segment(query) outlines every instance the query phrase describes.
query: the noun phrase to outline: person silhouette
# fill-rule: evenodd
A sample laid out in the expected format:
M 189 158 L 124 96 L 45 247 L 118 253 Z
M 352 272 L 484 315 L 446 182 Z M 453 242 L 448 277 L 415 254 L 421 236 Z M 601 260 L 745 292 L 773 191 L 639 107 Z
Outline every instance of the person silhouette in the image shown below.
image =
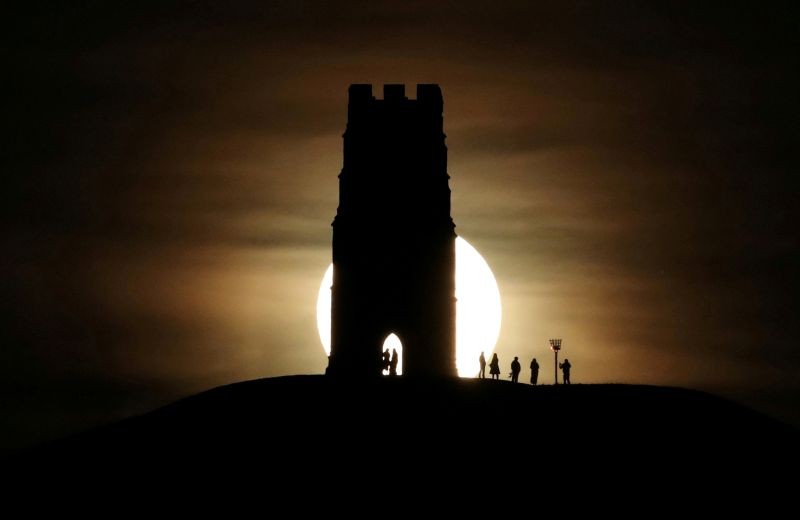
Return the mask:
M 382 371 L 387 373 L 390 369 L 391 356 L 388 348 L 386 348 L 382 356 Z
M 490 367 L 490 373 L 491 379 L 498 379 L 499 381 L 500 371 L 499 360 L 497 355 L 498 354 L 494 353 L 489 365 Z
M 393 348 L 390 363 L 390 368 L 389 368 L 391 376 L 397 376 L 397 368 L 399 360 L 398 355 L 396 349 Z M 388 353 L 388 348 L 387 351 Z
M 521 366 L 518 360 L 518 357 L 515 357 L 511 364 L 511 376 L 512 382 L 518 382 L 518 377 L 521 370 Z
M 571 365 L 568 359 L 565 358 L 564 362 L 559 364 L 559 368 L 561 368 L 563 373 L 563 384 L 570 384 L 570 375 Z
M 481 352 L 479 359 L 480 369 L 478 377 L 481 379 L 485 379 L 486 360 L 485 359 L 484 352 Z
M 538 381 L 539 365 L 537 361 L 534 357 L 530 365 L 531 373 L 531 384 L 536 386 Z

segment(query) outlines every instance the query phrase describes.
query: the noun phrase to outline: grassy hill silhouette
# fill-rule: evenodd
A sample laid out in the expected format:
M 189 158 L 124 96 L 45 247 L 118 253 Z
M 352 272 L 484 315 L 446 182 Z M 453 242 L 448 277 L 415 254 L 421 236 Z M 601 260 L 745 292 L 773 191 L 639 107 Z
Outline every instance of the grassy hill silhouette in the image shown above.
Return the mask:
M 408 488 L 409 480 L 401 476 L 412 471 L 416 483 L 483 481 L 488 474 L 496 485 L 500 481 L 527 486 L 546 486 L 553 482 L 590 485 L 594 488 L 639 489 L 654 485 L 714 482 L 728 486 L 781 485 L 780 473 L 796 469 L 798 430 L 731 402 L 702 392 L 675 388 L 628 385 L 533 386 L 488 380 L 421 381 L 398 378 L 352 381 L 335 380 L 324 376 L 291 376 L 242 382 L 206 391 L 146 414 L 53 442 L 17 455 L 11 462 L 20 472 L 69 481 L 149 482 L 161 478 L 222 478 L 250 471 L 280 476 L 280 482 L 269 487 L 272 493 L 290 492 L 310 478 L 330 490 L 351 485 L 355 474 L 361 483 L 393 482 Z

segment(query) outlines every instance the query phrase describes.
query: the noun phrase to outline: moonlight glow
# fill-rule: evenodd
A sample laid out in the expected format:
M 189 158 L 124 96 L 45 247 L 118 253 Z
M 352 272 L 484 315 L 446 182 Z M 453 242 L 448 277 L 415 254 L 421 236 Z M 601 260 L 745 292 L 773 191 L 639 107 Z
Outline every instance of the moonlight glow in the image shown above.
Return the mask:
M 478 356 L 483 351 L 488 360 L 496 344 L 500 332 L 501 316 L 501 303 L 499 290 L 492 272 L 487 263 L 474 247 L 461 237 L 456 238 L 456 357 L 458 373 L 462 377 L 472 377 L 478 374 Z M 326 353 L 330 354 L 331 308 L 331 289 L 333 273 L 332 264 L 325 272 L 320 288 L 317 303 L 317 321 L 320 338 Z M 396 348 L 402 356 L 402 347 L 397 336 L 391 334 L 384 343 L 384 348 Z M 402 364 L 398 368 L 398 373 L 402 373 Z

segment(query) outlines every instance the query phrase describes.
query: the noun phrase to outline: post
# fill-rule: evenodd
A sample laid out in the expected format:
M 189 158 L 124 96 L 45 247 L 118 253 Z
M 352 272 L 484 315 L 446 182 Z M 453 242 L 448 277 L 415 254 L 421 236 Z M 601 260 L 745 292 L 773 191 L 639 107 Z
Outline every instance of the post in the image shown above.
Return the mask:
M 550 339 L 549 342 L 552 350 L 553 350 L 555 357 L 555 363 L 554 367 L 555 371 L 555 385 L 558 385 L 558 353 L 561 347 L 562 339 Z
M 555 366 L 554 364 L 555 369 L 554 373 L 555 381 L 555 385 L 559 384 L 558 383 L 558 350 L 554 350 L 555 358 Z

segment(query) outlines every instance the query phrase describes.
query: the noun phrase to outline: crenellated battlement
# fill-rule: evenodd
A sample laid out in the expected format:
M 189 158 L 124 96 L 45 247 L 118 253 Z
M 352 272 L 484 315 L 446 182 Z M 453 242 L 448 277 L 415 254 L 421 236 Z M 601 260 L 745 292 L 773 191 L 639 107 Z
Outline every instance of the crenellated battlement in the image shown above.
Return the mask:
M 349 88 L 349 103 L 359 104 L 389 102 L 415 102 L 434 105 L 438 104 L 442 104 L 442 95 L 440 87 L 436 84 L 418 84 L 416 88 L 416 99 L 410 99 L 406 96 L 404 84 L 385 84 L 383 87 L 383 99 L 376 98 L 373 94 L 373 86 L 370 84 L 352 84 Z
M 369 126 L 372 131 L 380 131 L 379 126 L 384 125 L 394 128 L 408 124 L 400 122 L 399 118 L 415 118 L 426 122 L 410 125 L 414 128 L 426 128 L 441 132 L 442 126 L 443 101 L 440 87 L 436 84 L 418 84 L 416 88 L 416 99 L 409 99 L 406 95 L 405 84 L 384 84 L 383 89 L 383 99 L 376 98 L 373 94 L 373 86 L 369 84 L 354 84 L 349 87 L 348 120 L 348 128 Z

